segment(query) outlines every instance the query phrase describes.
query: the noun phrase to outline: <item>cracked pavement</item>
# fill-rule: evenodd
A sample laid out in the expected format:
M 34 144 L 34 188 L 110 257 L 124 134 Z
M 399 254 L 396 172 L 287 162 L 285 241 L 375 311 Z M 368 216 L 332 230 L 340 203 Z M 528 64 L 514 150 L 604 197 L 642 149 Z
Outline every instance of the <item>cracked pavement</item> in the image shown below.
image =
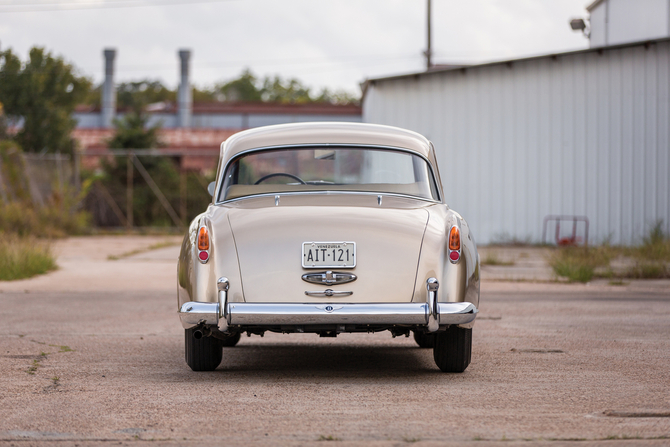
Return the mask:
M 74 238 L 56 242 L 59 270 L 37 278 L 0 284 L 0 445 L 131 445 L 153 440 L 160 445 L 415 445 L 510 445 L 535 443 L 557 445 L 622 445 L 668 445 L 670 435 L 670 282 L 632 282 L 626 286 L 558 284 L 549 282 L 483 281 L 480 314 L 474 329 L 472 363 L 464 374 L 443 374 L 435 367 L 431 350 L 419 349 L 411 338 L 392 338 L 390 333 L 341 335 L 336 338 L 321 338 L 313 334 L 244 336 L 237 347 L 224 349 L 223 364 L 212 373 L 193 373 L 184 362 L 182 329 L 176 314 L 176 245 L 113 260 L 106 258 L 169 239 L 178 245 L 178 237 L 103 236 Z

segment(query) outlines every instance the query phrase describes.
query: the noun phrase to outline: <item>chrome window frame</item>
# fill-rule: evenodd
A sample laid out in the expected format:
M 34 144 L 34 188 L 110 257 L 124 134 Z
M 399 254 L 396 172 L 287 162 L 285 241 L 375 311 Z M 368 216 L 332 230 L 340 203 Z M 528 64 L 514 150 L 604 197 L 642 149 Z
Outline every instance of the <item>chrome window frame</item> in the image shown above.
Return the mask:
M 267 196 L 286 195 L 321 194 L 347 194 L 380 195 L 409 198 L 434 203 L 443 203 L 442 194 L 436 173 L 433 165 L 427 157 L 413 150 L 399 147 L 374 145 L 358 144 L 316 143 L 305 144 L 268 146 L 249 149 L 239 152 L 235 156 L 230 158 L 222 168 L 220 174 L 220 178 L 216 179 L 217 183 L 216 192 L 213 203 L 215 206 L 247 199 Z M 317 148 L 328 148 L 326 147 L 341 148 L 376 149 L 381 150 L 398 151 L 415 155 L 427 162 L 438 199 L 431 199 L 407 194 L 366 191 L 342 191 L 336 190 L 306 191 L 294 191 L 278 193 L 277 192 L 256 194 L 225 200 L 218 200 L 221 194 L 223 185 L 223 180 L 230 164 L 244 155 L 254 152 L 269 150 L 302 149 Z

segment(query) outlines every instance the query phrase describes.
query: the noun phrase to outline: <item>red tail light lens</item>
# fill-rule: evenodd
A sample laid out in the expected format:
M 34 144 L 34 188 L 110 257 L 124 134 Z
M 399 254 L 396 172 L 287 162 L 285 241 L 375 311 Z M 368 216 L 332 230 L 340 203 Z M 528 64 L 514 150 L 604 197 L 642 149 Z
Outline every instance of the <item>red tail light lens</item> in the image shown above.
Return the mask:
M 206 227 L 202 227 L 199 229 L 198 236 L 198 241 L 197 245 L 199 250 L 203 251 L 204 250 L 209 250 L 210 243 L 209 238 L 208 232 Z
M 461 246 L 460 235 L 459 227 L 453 226 L 450 231 L 449 236 L 449 249 L 452 250 L 460 250 Z

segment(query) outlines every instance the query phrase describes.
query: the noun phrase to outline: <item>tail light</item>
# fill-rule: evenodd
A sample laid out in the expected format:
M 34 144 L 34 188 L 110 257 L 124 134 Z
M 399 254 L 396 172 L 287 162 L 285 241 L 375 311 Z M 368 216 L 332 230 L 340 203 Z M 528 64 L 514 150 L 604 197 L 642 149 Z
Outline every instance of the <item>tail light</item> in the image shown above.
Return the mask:
M 199 228 L 197 240 L 197 246 L 199 250 L 198 255 L 199 260 L 203 263 L 207 262 L 209 258 L 210 241 L 208 232 L 207 227 L 203 226 Z
M 460 260 L 461 250 L 461 246 L 460 231 L 457 226 L 452 226 L 449 232 L 449 240 L 448 244 L 449 252 L 449 258 L 452 263 L 456 263 Z

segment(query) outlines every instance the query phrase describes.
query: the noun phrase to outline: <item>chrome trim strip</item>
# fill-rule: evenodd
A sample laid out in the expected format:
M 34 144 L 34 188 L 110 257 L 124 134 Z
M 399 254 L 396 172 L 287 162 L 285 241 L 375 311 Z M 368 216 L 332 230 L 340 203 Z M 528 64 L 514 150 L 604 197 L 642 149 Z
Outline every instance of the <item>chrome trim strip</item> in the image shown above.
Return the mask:
M 339 191 L 335 190 L 333 191 L 308 191 L 282 192 L 282 195 L 292 195 L 317 194 L 328 195 L 341 194 L 364 195 L 378 195 L 378 192 L 354 191 Z M 263 193 L 261 194 L 257 194 L 230 199 L 225 201 L 216 203 L 215 205 L 223 205 L 249 199 L 262 197 L 275 196 L 277 193 Z M 383 196 L 405 198 L 414 200 L 418 200 L 431 203 L 443 203 L 440 201 L 420 197 L 396 193 L 384 192 Z
M 221 179 L 216 178 L 217 184 L 216 195 L 212 196 L 214 205 L 218 205 L 243 199 L 267 195 L 274 195 L 277 193 L 252 195 L 229 200 L 218 200 L 221 194 L 221 190 L 223 186 L 223 179 L 228 167 L 235 159 L 252 152 L 268 150 L 278 150 L 294 148 L 303 149 L 325 147 L 360 148 L 401 151 L 413 154 L 423 159 L 428 165 L 436 187 L 436 191 L 438 196 L 437 200 L 433 199 L 419 198 L 421 197 L 398 194 L 397 195 L 437 203 L 443 203 L 442 193 L 438 181 L 438 176 L 436 176 L 434 167 L 428 158 L 412 149 L 392 146 L 359 144 L 316 143 L 304 144 L 269 146 L 248 149 L 239 153 L 234 157 L 228 160 L 220 172 Z M 394 194 L 382 193 L 385 195 L 396 195 Z M 296 194 L 303 194 L 307 192 L 299 192 Z M 370 194 L 379 194 L 379 192 L 374 192 Z M 334 192 L 339 193 L 339 191 L 331 191 Z
M 324 297 L 336 297 L 349 296 L 353 294 L 353 291 L 334 291 L 331 289 L 327 289 L 324 291 L 305 291 L 305 295 L 311 296 Z

